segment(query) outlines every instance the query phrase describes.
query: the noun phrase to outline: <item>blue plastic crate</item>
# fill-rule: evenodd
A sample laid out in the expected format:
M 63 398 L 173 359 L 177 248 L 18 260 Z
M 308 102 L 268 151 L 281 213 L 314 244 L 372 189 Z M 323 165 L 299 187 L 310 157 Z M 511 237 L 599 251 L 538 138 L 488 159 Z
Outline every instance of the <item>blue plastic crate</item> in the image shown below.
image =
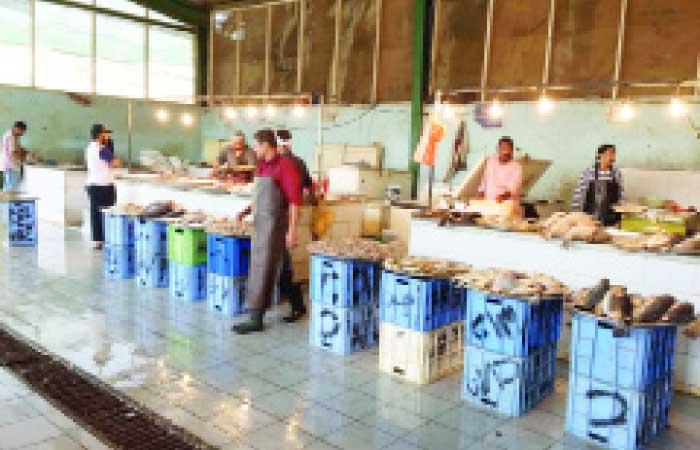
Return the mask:
M 449 294 L 446 310 L 448 315 L 447 324 L 448 324 L 464 320 L 466 313 L 466 305 L 468 292 L 468 288 L 461 287 L 450 283 Z
M 517 357 L 525 357 L 533 350 L 543 346 L 556 343 L 559 337 L 563 306 L 563 299 L 548 299 L 532 303 L 525 299 L 509 298 L 469 289 L 467 295 L 465 325 L 465 337 L 468 344 L 506 355 Z
M 246 301 L 247 277 L 231 277 L 210 273 L 209 272 L 207 282 L 207 302 L 209 310 L 215 312 L 222 313 L 227 316 L 236 316 L 246 312 Z
M 339 354 L 345 355 L 375 346 L 379 342 L 375 339 L 378 334 L 376 328 L 377 324 L 374 305 L 361 305 L 348 308 L 338 307 L 318 302 L 312 302 L 311 323 L 309 329 L 311 345 Z
M 182 300 L 191 302 L 205 300 L 207 292 L 207 275 L 206 264 L 194 265 L 194 266 L 177 263 L 171 260 L 169 263 L 169 289 L 171 297 Z
M 663 378 L 641 390 L 622 389 L 570 372 L 566 421 L 566 428 L 568 432 L 601 446 L 617 450 L 640 450 L 650 439 L 668 426 L 669 420 L 669 410 L 673 393 L 671 377 Z
M 357 306 L 376 302 L 376 278 L 379 268 L 378 263 L 314 255 L 311 259 L 310 294 L 310 299 L 315 302 L 321 302 L 328 305 L 343 307 Z
M 23 223 L 35 223 L 37 217 L 36 202 L 33 200 L 15 200 L 7 203 L 7 217 L 6 222 L 18 224 Z
M 103 249 L 103 269 L 105 276 L 115 279 L 131 279 L 135 277 L 135 248 L 130 246 L 105 245 Z
M 136 279 L 138 287 L 163 288 L 169 287 L 169 262 L 165 254 L 159 255 L 143 255 L 137 246 L 136 251 Z
M 583 376 L 624 389 L 641 389 L 673 373 L 676 332 L 676 326 L 635 327 L 630 329 L 628 334 L 616 337 L 613 325 L 593 316 L 579 313 L 573 316 L 570 361 L 570 371 Z
M 556 363 L 556 346 L 547 346 L 532 352 L 530 356 L 523 358 L 512 357 L 488 351 L 478 347 L 466 346 L 464 358 L 464 379 L 462 396 L 464 400 L 507 416 L 519 416 L 534 408 L 537 404 L 553 392 L 554 388 Z
M 135 242 L 134 223 L 135 222 L 134 217 L 120 214 L 114 214 L 107 212 L 103 212 L 104 243 L 107 245 L 134 246 Z
M 213 234 L 208 234 L 207 239 L 208 262 L 207 260 L 208 272 L 230 277 L 235 277 L 246 276 L 249 271 L 251 246 L 251 239 Z
M 450 280 L 415 277 L 394 273 L 386 270 L 382 272 L 380 297 L 381 321 L 393 323 L 402 327 L 422 332 L 431 331 L 461 319 L 462 315 L 462 300 L 459 293 L 454 293 Z
M 137 254 L 141 254 L 147 257 L 158 256 L 163 256 L 167 258 L 167 223 L 156 219 L 138 218 L 134 219 L 134 241 L 137 248 Z

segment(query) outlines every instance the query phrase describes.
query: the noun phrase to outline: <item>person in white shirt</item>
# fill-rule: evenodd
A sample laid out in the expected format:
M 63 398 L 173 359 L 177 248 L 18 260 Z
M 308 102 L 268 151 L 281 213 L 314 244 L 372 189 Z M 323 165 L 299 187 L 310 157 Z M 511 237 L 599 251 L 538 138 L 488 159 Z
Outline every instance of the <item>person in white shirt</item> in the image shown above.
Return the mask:
M 27 127 L 24 122 L 20 121 L 14 123 L 13 127 L 2 136 L 2 147 L 0 155 L 0 165 L 3 172 L 3 191 L 15 191 L 19 190 L 21 179 L 22 162 L 26 153 L 19 143 L 19 138 L 25 134 Z
M 116 190 L 113 183 L 114 179 L 112 169 L 118 165 L 118 161 L 115 157 L 112 142 L 110 138 L 111 131 L 101 124 L 94 124 L 91 130 L 91 136 L 92 140 L 85 150 L 85 160 L 87 168 L 86 190 L 89 198 L 90 204 L 92 239 L 95 243 L 95 249 L 102 249 L 104 239 L 102 209 L 112 206 L 116 203 Z

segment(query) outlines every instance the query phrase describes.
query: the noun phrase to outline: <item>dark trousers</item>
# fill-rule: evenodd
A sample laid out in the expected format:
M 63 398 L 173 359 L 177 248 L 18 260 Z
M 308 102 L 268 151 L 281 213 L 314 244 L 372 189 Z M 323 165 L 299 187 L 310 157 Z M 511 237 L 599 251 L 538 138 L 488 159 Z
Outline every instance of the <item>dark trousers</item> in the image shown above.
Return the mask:
M 86 186 L 87 193 L 89 198 L 90 206 L 91 222 L 92 240 L 96 242 L 100 242 L 104 241 L 103 219 L 101 209 L 113 206 L 116 202 L 116 190 L 114 185 L 99 186 L 97 185 Z
M 279 285 L 280 289 L 280 296 L 288 298 L 292 311 L 299 312 L 304 312 L 305 308 L 300 284 L 293 282 L 293 270 L 291 256 L 289 251 L 285 249 L 282 270 L 281 272 Z

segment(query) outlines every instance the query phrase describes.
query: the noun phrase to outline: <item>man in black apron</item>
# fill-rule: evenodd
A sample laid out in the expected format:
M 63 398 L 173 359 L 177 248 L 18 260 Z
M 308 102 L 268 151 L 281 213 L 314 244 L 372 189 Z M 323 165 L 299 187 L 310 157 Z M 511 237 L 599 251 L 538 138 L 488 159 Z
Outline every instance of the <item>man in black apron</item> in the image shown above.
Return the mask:
M 585 212 L 593 216 L 605 226 L 611 226 L 617 224 L 620 220 L 620 215 L 614 211 L 613 206 L 624 201 L 623 181 L 620 171 L 614 165 L 616 158 L 616 147 L 607 143 L 598 147 L 595 165 L 584 170 L 579 179 L 572 203 L 572 210 Z
M 254 139 L 254 147 L 258 161 L 254 182 L 254 203 L 252 208 L 254 219 L 254 229 L 252 237 L 251 260 L 247 292 L 247 304 L 250 316 L 249 321 L 233 326 L 232 330 L 240 335 L 263 330 L 263 319 L 265 312 L 271 305 L 274 291 L 278 284 L 285 248 L 292 249 L 296 246 L 297 236 L 296 228 L 299 216 L 299 208 L 302 202 L 299 175 L 293 162 L 287 159 L 281 158 L 278 152 L 275 133 L 268 128 L 256 132 Z M 239 214 L 239 221 L 251 213 L 251 206 Z

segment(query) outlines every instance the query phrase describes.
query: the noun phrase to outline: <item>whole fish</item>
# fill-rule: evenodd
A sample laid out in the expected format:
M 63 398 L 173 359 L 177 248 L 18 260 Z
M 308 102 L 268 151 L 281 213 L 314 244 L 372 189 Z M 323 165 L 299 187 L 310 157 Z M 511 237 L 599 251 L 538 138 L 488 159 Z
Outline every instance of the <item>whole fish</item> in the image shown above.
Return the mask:
M 598 284 L 594 287 L 591 290 L 584 298 L 578 299 L 580 303 L 575 305 L 578 308 L 583 310 L 590 311 L 594 309 L 603 299 L 605 295 L 610 289 L 610 280 L 605 278 L 600 280 Z
M 693 320 L 694 316 L 694 307 L 692 303 L 686 302 L 677 302 L 671 306 L 662 318 L 662 321 L 667 322 L 679 324 L 684 324 L 689 323 Z
M 643 305 L 638 314 L 635 314 L 634 319 L 637 322 L 655 322 L 660 320 L 668 310 L 672 307 L 676 300 L 671 296 L 665 295 L 653 297 Z

